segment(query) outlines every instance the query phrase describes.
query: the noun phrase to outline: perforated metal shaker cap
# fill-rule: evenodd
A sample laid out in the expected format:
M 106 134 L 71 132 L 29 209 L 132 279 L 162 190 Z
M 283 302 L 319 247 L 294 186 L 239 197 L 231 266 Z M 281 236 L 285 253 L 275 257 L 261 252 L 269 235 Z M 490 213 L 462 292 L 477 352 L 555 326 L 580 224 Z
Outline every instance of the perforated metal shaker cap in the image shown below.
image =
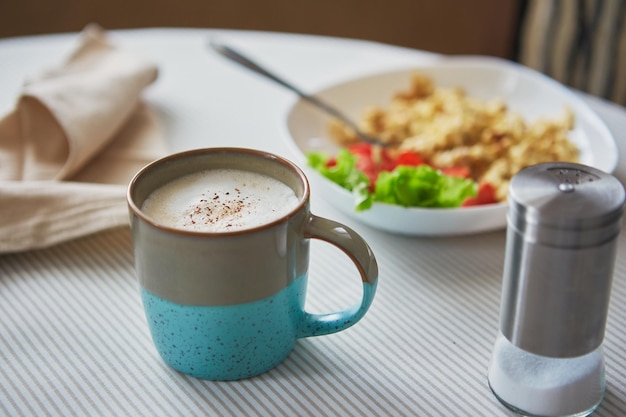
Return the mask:
M 616 178 L 599 170 L 584 165 L 569 163 L 544 163 L 524 169 L 513 178 L 510 185 L 507 239 L 500 318 L 500 330 L 513 344 L 532 353 L 552 357 L 571 357 L 580 356 L 597 348 L 603 341 L 616 249 L 616 238 L 620 231 L 625 197 L 624 187 Z
M 624 187 L 616 178 L 592 167 L 570 163 L 544 163 L 524 169 L 512 179 L 509 191 L 509 222 L 524 233 L 528 239 L 535 239 L 541 242 L 565 247 L 598 244 L 610 238 L 619 232 L 624 202 Z

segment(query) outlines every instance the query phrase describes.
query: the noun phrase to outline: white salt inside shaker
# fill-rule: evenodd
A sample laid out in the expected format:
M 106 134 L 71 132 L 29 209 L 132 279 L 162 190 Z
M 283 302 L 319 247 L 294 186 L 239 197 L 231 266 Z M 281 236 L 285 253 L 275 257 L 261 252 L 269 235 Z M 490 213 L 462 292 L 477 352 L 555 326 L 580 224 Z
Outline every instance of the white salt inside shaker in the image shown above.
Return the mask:
M 601 403 L 605 390 L 604 361 L 602 349 L 616 249 L 616 239 L 620 229 L 625 197 L 624 188 L 617 179 L 600 171 L 583 165 L 567 163 L 547 163 L 533 166 L 522 171 L 513 178 L 510 188 L 506 252 L 500 313 L 500 330 L 493 351 L 489 372 L 489 384 L 496 397 L 509 408 L 523 415 L 548 417 L 589 415 Z

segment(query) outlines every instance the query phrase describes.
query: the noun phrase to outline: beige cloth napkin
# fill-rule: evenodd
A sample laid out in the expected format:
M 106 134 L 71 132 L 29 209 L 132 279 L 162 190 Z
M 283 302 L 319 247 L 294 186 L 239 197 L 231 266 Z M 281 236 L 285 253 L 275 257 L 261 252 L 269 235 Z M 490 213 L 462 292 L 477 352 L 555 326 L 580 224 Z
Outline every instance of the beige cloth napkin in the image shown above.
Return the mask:
M 157 68 L 153 64 L 134 54 L 110 43 L 99 26 L 90 25 L 81 33 L 78 47 L 62 64 L 25 83 L 12 111 L 0 119 L 0 252 L 13 252 L 44 247 L 109 228 L 129 225 L 125 195 L 128 182 L 143 165 L 165 154 L 166 150 L 157 116 L 140 99 L 142 90 L 157 78 Z

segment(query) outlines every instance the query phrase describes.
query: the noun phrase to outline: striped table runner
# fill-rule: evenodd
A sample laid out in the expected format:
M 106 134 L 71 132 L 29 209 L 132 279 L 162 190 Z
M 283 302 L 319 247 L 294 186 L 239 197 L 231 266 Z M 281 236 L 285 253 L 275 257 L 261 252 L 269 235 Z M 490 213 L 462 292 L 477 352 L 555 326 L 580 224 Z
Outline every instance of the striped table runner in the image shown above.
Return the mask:
M 69 243 L 47 250 L 0 257 L 0 415 L 13 416 L 73 415 L 106 416 L 158 416 L 163 415 L 214 416 L 319 416 L 408 415 L 431 416 L 499 416 L 508 414 L 488 390 L 486 373 L 496 332 L 503 260 L 504 232 L 465 237 L 433 239 L 403 238 L 354 225 L 370 243 L 380 260 L 381 274 L 378 295 L 366 318 L 351 329 L 335 335 L 301 340 L 288 359 L 280 366 L 259 377 L 237 382 L 198 381 L 171 370 L 161 361 L 152 344 L 142 310 L 134 276 L 129 232 L 123 229 Z M 626 313 L 626 234 L 621 235 L 619 245 L 620 258 L 616 268 L 605 347 L 607 363 L 607 396 L 595 416 L 623 416 L 626 409 Z M 354 302 L 361 288 L 351 264 L 335 248 L 323 243 L 313 242 L 308 310 L 320 312 L 340 308 Z

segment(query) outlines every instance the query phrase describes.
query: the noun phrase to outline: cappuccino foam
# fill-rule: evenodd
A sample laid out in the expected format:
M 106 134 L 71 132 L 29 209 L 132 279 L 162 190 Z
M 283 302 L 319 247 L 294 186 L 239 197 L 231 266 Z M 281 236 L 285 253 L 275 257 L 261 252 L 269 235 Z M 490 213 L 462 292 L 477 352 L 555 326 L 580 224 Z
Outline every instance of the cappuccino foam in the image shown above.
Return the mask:
M 190 174 L 174 180 L 153 191 L 142 205 L 142 211 L 156 222 L 163 225 L 184 230 L 204 232 L 225 232 L 252 228 L 269 223 L 287 214 L 297 206 L 299 201 L 292 189 L 285 184 L 269 176 L 236 169 L 215 169 Z

